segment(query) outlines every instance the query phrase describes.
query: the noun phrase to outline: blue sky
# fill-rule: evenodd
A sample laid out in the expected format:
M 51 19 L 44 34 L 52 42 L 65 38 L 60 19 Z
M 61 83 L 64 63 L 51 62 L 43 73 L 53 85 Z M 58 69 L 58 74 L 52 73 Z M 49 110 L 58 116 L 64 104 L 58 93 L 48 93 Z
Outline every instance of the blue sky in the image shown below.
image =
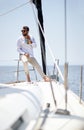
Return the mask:
M 28 0 L 19 0 L 15 1 L 11 0 L 5 1 L 7 0 L 0 0 L 0 65 L 14 65 L 18 63 L 14 60 L 18 58 L 18 53 L 16 49 L 16 42 L 21 33 L 22 26 L 26 25 L 30 27 L 30 32 L 35 38 L 38 46 L 35 50 L 34 48 L 34 54 L 37 60 L 41 63 L 40 49 L 39 38 L 38 29 L 37 25 L 33 12 L 32 7 L 30 3 L 5 15 L 2 14 L 23 4 L 24 3 L 28 2 Z M 46 38 L 55 58 L 58 59 L 59 59 L 60 64 L 64 64 L 65 60 L 65 47 L 64 32 L 65 34 L 64 27 L 64 0 L 42 0 L 42 5 L 44 21 L 45 34 Z M 80 65 L 84 64 L 84 17 L 84 0 L 66 0 L 67 2 L 67 60 L 69 64 L 76 65 Z M 53 61 L 51 55 L 50 55 L 48 47 L 46 45 L 47 59 L 47 64 L 53 64 Z M 35 12 L 36 14 L 36 10 L 34 7 Z

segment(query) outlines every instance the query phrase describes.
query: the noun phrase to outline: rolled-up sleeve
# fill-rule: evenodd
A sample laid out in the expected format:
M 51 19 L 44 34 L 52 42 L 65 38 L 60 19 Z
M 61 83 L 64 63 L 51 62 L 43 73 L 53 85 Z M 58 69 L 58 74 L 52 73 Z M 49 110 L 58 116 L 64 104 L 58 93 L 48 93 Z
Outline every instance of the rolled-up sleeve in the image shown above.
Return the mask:
M 21 43 L 20 39 L 18 40 L 17 41 L 17 50 L 20 54 L 24 54 L 26 53 L 22 50 Z

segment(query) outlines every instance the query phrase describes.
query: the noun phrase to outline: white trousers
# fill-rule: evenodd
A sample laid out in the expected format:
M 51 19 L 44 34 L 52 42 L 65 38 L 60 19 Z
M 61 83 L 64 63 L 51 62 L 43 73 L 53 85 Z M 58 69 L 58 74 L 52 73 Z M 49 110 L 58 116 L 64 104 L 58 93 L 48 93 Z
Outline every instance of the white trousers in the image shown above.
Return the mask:
M 29 62 L 38 72 L 41 76 L 43 78 L 45 75 L 37 61 L 34 57 L 26 57 L 25 55 L 21 55 L 21 59 L 23 63 L 24 67 L 25 74 L 29 74 L 28 63 Z

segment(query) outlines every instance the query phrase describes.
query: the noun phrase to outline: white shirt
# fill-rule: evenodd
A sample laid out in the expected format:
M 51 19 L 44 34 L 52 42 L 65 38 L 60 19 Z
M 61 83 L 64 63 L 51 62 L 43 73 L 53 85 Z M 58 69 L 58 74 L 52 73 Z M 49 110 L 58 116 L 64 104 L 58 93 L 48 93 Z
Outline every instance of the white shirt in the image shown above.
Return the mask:
M 21 54 L 25 54 L 26 53 L 30 55 L 30 57 L 33 57 L 34 56 L 33 52 L 33 48 L 37 46 L 35 40 L 31 35 L 30 38 L 31 42 L 32 40 L 32 44 L 27 44 L 25 39 L 24 36 L 21 36 L 17 41 L 17 51 Z

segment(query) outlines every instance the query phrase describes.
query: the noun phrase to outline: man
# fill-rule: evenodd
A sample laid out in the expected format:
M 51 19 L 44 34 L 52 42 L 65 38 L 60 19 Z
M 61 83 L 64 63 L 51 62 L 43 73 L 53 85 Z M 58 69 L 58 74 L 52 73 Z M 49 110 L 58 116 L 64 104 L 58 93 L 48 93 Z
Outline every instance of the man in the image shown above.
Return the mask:
M 37 46 L 35 40 L 32 36 L 29 35 L 29 27 L 25 26 L 23 26 L 22 31 L 21 29 L 22 35 L 17 41 L 17 50 L 19 53 L 21 57 L 21 59 L 23 63 L 24 67 L 24 69 L 26 76 L 27 81 L 30 82 L 31 81 L 30 78 L 28 67 L 28 62 L 34 66 L 37 70 L 41 76 L 44 80 L 45 81 L 50 81 L 49 77 L 44 74 L 40 66 L 34 56 L 33 52 L 33 48 Z

